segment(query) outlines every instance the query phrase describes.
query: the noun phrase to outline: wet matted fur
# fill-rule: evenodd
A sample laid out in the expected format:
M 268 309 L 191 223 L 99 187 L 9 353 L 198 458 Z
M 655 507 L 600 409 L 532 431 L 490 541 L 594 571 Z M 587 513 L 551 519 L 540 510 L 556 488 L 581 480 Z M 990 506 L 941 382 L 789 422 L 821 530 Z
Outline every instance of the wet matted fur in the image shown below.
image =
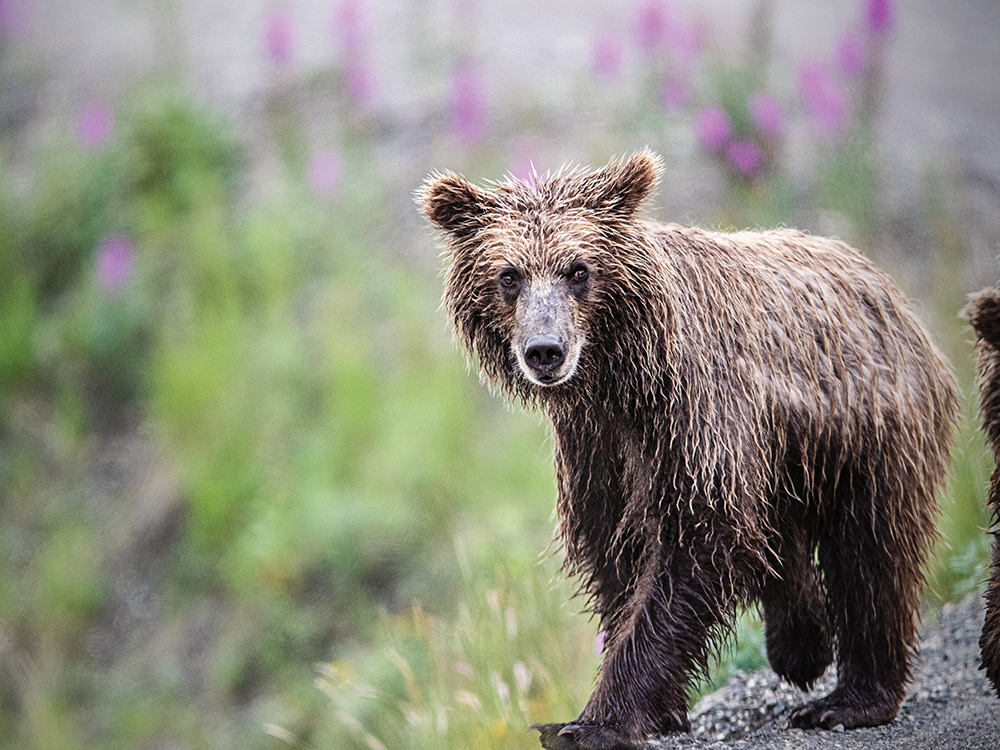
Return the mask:
M 447 266 L 444 304 L 458 339 L 491 388 L 549 415 L 554 438 L 559 532 L 569 572 L 576 576 L 607 633 L 599 680 L 580 717 L 567 724 L 537 725 L 545 748 L 639 748 L 652 733 L 688 729 L 686 695 L 742 606 L 761 601 L 770 663 L 788 681 L 807 689 L 836 658 L 840 679 L 834 692 L 795 711 L 791 723 L 804 727 L 865 726 L 889 722 L 896 714 L 910 676 L 923 565 L 936 534 L 937 494 L 945 476 L 958 399 L 950 367 L 891 279 L 848 245 L 790 230 L 726 233 L 642 220 L 636 212 L 659 178 L 659 159 L 646 151 L 594 171 L 573 171 L 480 189 L 453 173 L 433 175 L 419 193 L 423 211 L 443 233 Z
M 991 479 L 988 503 L 992 509 L 993 517 L 990 532 L 993 537 L 991 573 L 985 597 L 986 609 L 985 622 L 980 641 L 982 665 L 995 689 L 1000 695 L 1000 532 L 997 527 L 1000 517 L 1000 289 L 986 289 L 972 297 L 964 313 L 977 334 L 976 348 L 978 356 L 980 403 L 982 426 L 994 455 L 996 463 Z

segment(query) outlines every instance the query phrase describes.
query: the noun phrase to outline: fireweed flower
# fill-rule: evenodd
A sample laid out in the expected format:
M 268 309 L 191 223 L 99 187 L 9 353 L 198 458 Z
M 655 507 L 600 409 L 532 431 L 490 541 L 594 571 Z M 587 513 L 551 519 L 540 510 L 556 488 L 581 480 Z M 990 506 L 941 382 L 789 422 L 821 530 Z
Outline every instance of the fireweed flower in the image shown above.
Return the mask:
M 456 68 L 452 81 L 450 103 L 453 133 L 463 142 L 467 144 L 475 143 L 483 137 L 486 127 L 486 109 L 482 84 L 478 73 L 470 63 L 462 63 Z
M 0 0 L 0 39 L 9 34 L 19 32 L 25 27 L 25 21 L 20 4 L 17 5 L 9 0 Z
M 592 58 L 594 74 L 605 79 L 613 79 L 620 73 L 623 55 L 622 43 L 618 35 L 609 31 L 604 31 L 597 34 L 594 39 L 592 49 Z
M 346 49 L 350 51 L 361 47 L 364 34 L 365 14 L 364 4 L 359 0 L 343 0 L 336 5 L 334 16 L 335 31 Z
M 756 145 L 748 140 L 739 139 L 731 142 L 726 150 L 726 157 L 731 167 L 738 173 L 747 177 L 752 177 L 759 173 L 762 165 L 762 154 Z
M 278 9 L 268 14 L 265 20 L 263 36 L 263 44 L 268 55 L 274 62 L 279 64 L 287 62 L 291 56 L 293 41 L 293 31 L 292 20 L 288 14 Z
M 635 29 L 638 45 L 645 53 L 654 51 L 665 43 L 668 31 L 668 14 L 666 4 L 661 0 L 648 0 L 639 7 L 636 16 Z
M 111 135 L 114 124 L 113 113 L 108 106 L 100 102 L 91 102 L 84 107 L 80 113 L 76 125 L 76 131 L 77 139 L 81 146 L 88 149 L 95 149 L 104 145 Z
M 873 32 L 877 34 L 881 34 L 886 33 L 891 30 L 894 22 L 894 11 L 892 0 L 867 0 L 865 16 L 868 28 Z
M 691 95 L 690 87 L 687 81 L 681 76 L 677 74 L 671 73 L 664 80 L 661 90 L 661 100 L 664 106 L 669 110 L 677 110 L 682 108 L 690 101 Z
M 670 24 L 669 44 L 672 53 L 676 59 L 690 63 L 698 57 L 704 47 L 705 41 L 705 29 L 697 22 L 686 23 L 682 22 L 675 22 Z
M 752 95 L 748 103 L 751 118 L 755 126 L 764 136 L 773 137 L 780 135 L 784 128 L 784 111 L 779 101 L 771 94 L 761 92 Z
M 343 0 L 334 6 L 333 31 L 342 48 L 345 83 L 347 91 L 356 104 L 364 104 L 372 99 L 376 86 L 372 67 L 366 61 L 366 10 L 363 2 L 359 0 Z
M 335 194 L 340 181 L 341 171 L 341 163 L 338 155 L 330 150 L 321 150 L 313 153 L 308 164 L 307 177 L 310 186 L 314 193 L 322 197 L 330 197 Z
M 134 263 L 134 252 L 128 236 L 117 234 L 107 236 L 101 241 L 96 258 L 96 269 L 98 285 L 107 293 L 112 294 L 119 293 L 130 279 L 133 271 Z
M 347 91 L 356 103 L 363 104 L 371 100 L 375 87 L 375 81 L 371 68 L 359 60 L 355 60 L 348 64 L 346 71 L 346 83 Z
M 732 127 L 728 116 L 723 109 L 715 107 L 705 109 L 700 112 L 696 121 L 696 131 L 699 139 L 704 146 L 712 151 L 718 151 L 725 145 L 732 133 Z
M 847 75 L 854 76 L 863 72 L 865 64 L 865 49 L 862 41 L 858 34 L 848 31 L 841 37 L 837 47 L 837 62 L 841 71 Z
M 844 96 L 822 65 L 813 63 L 803 66 L 799 73 L 798 82 L 799 93 L 805 103 L 808 114 L 822 133 L 830 135 L 839 130 L 844 123 L 847 113 L 847 104 Z

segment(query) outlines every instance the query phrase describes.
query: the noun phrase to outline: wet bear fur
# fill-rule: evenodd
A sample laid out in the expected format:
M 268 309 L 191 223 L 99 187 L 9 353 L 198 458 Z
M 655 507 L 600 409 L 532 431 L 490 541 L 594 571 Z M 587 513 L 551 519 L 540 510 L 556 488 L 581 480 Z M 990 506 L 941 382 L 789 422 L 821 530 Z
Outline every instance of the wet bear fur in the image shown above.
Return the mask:
M 839 683 L 829 695 L 799 707 L 790 718 L 795 727 L 875 726 L 894 719 L 910 678 L 923 565 L 936 534 L 937 494 L 945 476 L 958 398 L 949 365 L 890 278 L 846 244 L 789 230 L 723 233 L 641 219 L 638 211 L 661 173 L 658 157 L 643 151 L 596 171 L 572 171 L 480 189 L 454 173 L 433 175 L 419 192 L 422 209 L 443 234 L 447 267 L 444 303 L 458 340 L 491 388 L 548 414 L 554 443 L 559 530 L 567 571 L 578 579 L 607 635 L 597 686 L 579 717 L 567 723 L 536 725 L 546 749 L 639 749 L 652 734 L 689 729 L 687 694 L 727 635 L 739 610 L 758 601 L 763 610 L 768 658 L 778 675 L 807 690 L 835 658 Z
M 997 527 L 1000 520 L 1000 289 L 986 289 L 972 297 L 964 312 L 977 335 L 976 348 L 978 357 L 981 424 L 996 461 L 991 480 L 988 500 L 993 516 L 990 532 L 993 536 L 991 573 L 985 595 L 986 615 L 980 642 L 983 667 L 996 692 L 1000 695 L 1000 532 Z

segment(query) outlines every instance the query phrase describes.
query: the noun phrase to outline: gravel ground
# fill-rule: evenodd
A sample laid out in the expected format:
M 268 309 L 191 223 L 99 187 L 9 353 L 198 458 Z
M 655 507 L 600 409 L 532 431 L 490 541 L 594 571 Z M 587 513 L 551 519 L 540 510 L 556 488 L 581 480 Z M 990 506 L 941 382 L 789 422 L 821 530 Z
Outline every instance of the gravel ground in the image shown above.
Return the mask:
M 650 742 L 650 750 L 673 748 L 751 748 L 762 750 L 818 750 L 827 748 L 876 750 L 903 748 L 910 750 L 995 750 L 1000 747 L 1000 704 L 979 666 L 978 640 L 983 621 L 982 600 L 975 594 L 958 603 L 945 605 L 933 619 L 927 618 L 923 627 L 916 677 L 896 719 L 888 726 L 842 731 L 788 729 L 788 714 L 806 699 L 823 695 L 835 686 L 835 675 L 828 673 L 810 695 L 781 681 L 770 669 L 735 677 L 722 689 L 701 699 L 692 712 L 692 733 Z

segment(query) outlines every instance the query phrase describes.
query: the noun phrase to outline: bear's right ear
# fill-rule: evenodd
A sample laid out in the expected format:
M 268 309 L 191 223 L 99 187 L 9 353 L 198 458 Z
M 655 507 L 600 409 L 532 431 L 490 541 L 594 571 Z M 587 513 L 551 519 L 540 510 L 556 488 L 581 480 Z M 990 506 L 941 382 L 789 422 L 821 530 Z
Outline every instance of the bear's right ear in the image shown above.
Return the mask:
M 458 238 L 472 236 L 484 226 L 487 213 L 495 204 L 494 196 L 488 192 L 477 188 L 460 176 L 453 173 L 446 173 L 430 177 L 418 194 L 418 201 L 424 213 L 437 227 Z

